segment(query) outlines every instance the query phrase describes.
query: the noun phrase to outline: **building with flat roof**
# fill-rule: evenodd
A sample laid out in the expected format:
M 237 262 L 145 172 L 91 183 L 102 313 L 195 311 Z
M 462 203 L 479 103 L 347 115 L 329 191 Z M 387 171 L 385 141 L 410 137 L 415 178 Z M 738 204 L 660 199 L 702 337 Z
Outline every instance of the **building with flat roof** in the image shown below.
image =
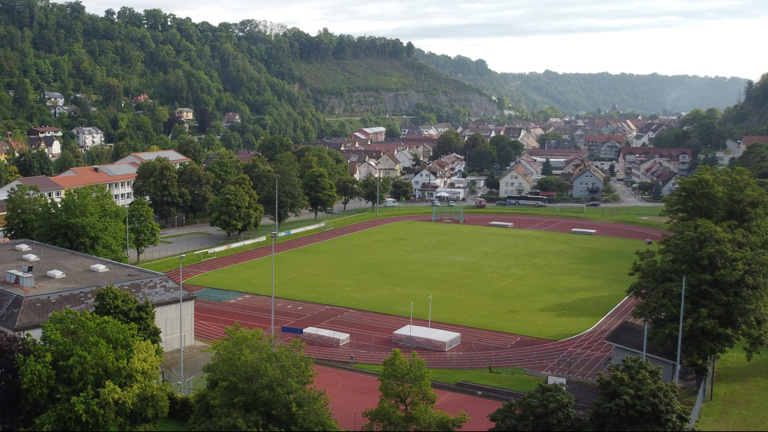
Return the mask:
M 93 310 L 97 289 L 111 285 L 127 291 L 141 302 L 148 298 L 155 308 L 155 321 L 161 332 L 163 350 L 171 351 L 179 348 L 180 323 L 183 319 L 183 339 L 185 347 L 194 344 L 194 308 L 195 294 L 185 289 L 180 293 L 180 285 L 164 274 L 117 262 L 29 240 L 0 241 L 0 268 L 6 273 L 0 281 L 0 330 L 23 334 L 28 333 L 38 339 L 42 333 L 42 324 L 55 312 L 70 308 L 76 311 Z

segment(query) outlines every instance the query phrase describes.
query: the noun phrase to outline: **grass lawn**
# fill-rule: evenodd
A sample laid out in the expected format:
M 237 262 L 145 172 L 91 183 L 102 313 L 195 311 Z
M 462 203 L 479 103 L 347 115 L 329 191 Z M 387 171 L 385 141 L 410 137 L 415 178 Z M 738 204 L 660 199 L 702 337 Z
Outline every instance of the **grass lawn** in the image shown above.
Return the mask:
M 409 317 L 412 300 L 414 317 L 427 320 L 429 313 L 429 295 L 433 295 L 432 320 L 551 339 L 560 339 L 577 334 L 591 327 L 622 299 L 631 280 L 627 273 L 636 249 L 646 247 L 643 241 L 596 236 L 580 236 L 549 232 L 416 222 L 401 222 L 331 240 L 277 255 L 275 261 L 275 289 L 278 297 L 335 305 Z M 266 295 L 271 293 L 271 257 L 204 274 L 184 281 L 189 284 Z
M 488 369 L 475 369 L 471 370 L 459 369 L 442 369 L 428 368 L 433 381 L 454 385 L 461 381 L 490 386 L 518 392 L 529 392 L 536 388 L 539 384 L 545 382 L 545 378 L 531 376 L 523 368 L 494 368 L 494 373 L 490 373 Z M 356 364 L 356 368 L 380 373 L 383 369 L 383 365 Z
M 704 403 L 697 426 L 701 431 L 710 431 L 765 430 L 768 426 L 768 395 L 765 390 L 768 386 L 768 355 L 756 356 L 748 363 L 741 345 L 737 346 L 722 357 L 717 363 L 715 368 L 716 376 L 712 400 Z

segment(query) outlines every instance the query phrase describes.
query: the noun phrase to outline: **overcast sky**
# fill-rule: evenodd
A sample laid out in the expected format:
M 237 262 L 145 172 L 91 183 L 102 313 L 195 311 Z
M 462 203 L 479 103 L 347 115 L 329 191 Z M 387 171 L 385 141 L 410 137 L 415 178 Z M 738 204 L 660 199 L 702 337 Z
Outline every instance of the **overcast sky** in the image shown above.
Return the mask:
M 199 22 L 239 22 L 245 19 L 264 20 L 296 27 L 313 36 L 324 27 L 334 34 L 379 36 L 413 43 L 417 48 L 453 57 L 459 55 L 473 59 L 484 59 L 492 70 L 499 72 L 542 72 L 546 70 L 562 73 L 618 73 L 736 77 L 758 80 L 768 69 L 765 44 L 768 25 L 768 0 L 531 0 L 415 0 L 287 0 L 283 2 L 264 0 L 228 0 L 221 3 L 209 0 L 188 0 L 170 3 L 147 0 L 81 0 L 87 12 L 101 16 L 109 7 L 117 11 L 125 5 L 140 12 L 154 8 Z

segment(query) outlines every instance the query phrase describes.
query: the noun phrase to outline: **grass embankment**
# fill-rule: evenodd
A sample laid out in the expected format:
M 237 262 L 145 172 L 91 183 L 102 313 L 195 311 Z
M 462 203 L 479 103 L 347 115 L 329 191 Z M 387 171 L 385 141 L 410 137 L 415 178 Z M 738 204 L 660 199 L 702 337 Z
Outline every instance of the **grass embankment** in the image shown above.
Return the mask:
M 756 356 L 748 362 L 741 346 L 737 346 L 724 355 L 716 364 L 716 373 L 714 391 L 711 401 L 705 403 L 699 417 L 698 428 L 703 431 L 745 431 L 749 430 L 758 431 L 765 430 L 768 426 L 768 394 L 766 390 L 768 386 L 768 355 Z
M 541 383 L 545 381 L 543 377 L 534 377 L 527 373 L 523 368 L 493 368 L 493 373 L 486 369 L 474 369 L 470 370 L 462 369 L 442 369 L 428 368 L 432 381 L 454 385 L 461 381 L 490 386 L 518 392 L 528 392 L 533 390 Z M 356 364 L 355 367 L 359 369 L 380 373 L 383 369 L 383 365 Z
M 638 248 L 646 247 L 641 241 L 598 236 L 580 236 L 548 232 L 415 222 L 402 222 L 338 238 L 279 254 L 275 264 L 275 282 L 278 297 L 346 307 L 409 317 L 412 300 L 414 317 L 426 320 L 429 315 L 429 295 L 434 299 L 431 320 L 550 339 L 562 339 L 588 329 L 621 300 L 630 281 L 627 272 Z M 263 295 L 271 294 L 272 260 L 260 259 L 197 276 L 185 281 L 190 284 Z

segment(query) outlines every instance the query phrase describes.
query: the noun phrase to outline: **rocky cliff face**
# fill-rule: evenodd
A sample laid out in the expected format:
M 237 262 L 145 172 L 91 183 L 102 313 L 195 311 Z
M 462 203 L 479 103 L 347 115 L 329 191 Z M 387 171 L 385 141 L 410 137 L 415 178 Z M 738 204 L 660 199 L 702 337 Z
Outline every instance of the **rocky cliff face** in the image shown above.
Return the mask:
M 414 108 L 418 104 L 422 102 L 436 105 L 447 106 L 457 105 L 462 108 L 470 110 L 470 116 L 493 116 L 500 113 L 497 104 L 489 97 L 477 92 L 470 92 L 441 95 L 431 95 L 409 91 L 401 92 L 362 92 L 350 93 L 344 96 L 323 96 L 316 98 L 316 107 L 325 114 L 334 116 L 343 115 L 394 114 L 394 115 L 403 114 Z

